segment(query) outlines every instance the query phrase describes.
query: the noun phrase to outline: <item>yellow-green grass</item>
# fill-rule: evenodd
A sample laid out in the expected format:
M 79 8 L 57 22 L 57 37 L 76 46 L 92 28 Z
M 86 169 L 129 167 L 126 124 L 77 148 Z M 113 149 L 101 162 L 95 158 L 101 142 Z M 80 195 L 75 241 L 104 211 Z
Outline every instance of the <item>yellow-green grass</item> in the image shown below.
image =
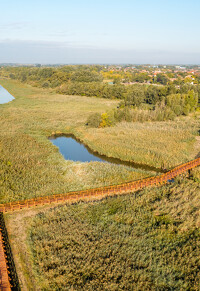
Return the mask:
M 199 215 L 200 207 L 200 202 L 199 198 L 200 192 L 199 182 L 194 181 L 200 169 L 191 172 L 192 178 L 176 178 L 175 183 L 157 188 L 149 188 L 136 193 L 105 199 L 100 202 L 82 202 L 72 205 L 68 205 L 28 210 L 5 215 L 8 230 L 18 274 L 24 290 L 65 290 L 197 290 L 200 283 L 199 261 L 200 257 L 200 235 L 199 231 L 200 223 Z
M 7 202 L 60 193 L 65 193 L 71 191 L 98 187 L 106 185 L 116 184 L 141 178 L 154 174 L 141 170 L 134 170 L 133 168 L 105 163 L 95 162 L 85 163 L 65 161 L 63 157 L 59 152 L 58 148 L 52 145 L 48 138 L 53 132 L 63 132 L 67 133 L 84 131 L 86 134 L 88 129 L 85 125 L 88 115 L 94 112 L 103 112 L 117 106 L 118 102 L 102 99 L 84 97 L 57 95 L 53 90 L 44 90 L 21 84 L 15 81 L 5 80 L 1 80 L 1 84 L 17 99 L 9 103 L 0 106 L 0 202 Z
M 129 284 L 130 272 L 120 267 L 122 257 L 118 254 L 123 254 L 126 262 L 128 250 L 126 241 L 130 247 L 130 255 L 138 265 L 134 283 L 142 289 L 170 288 L 195 290 L 199 282 L 199 274 L 195 264 L 198 258 L 197 229 L 200 225 L 199 216 L 199 169 L 192 171 L 194 180 L 177 180 L 175 185 L 160 188 L 148 189 L 136 194 L 105 200 L 101 203 L 83 203 L 73 206 L 56 207 L 51 212 L 47 210 L 51 206 L 45 207 L 41 210 L 35 209 L 6 215 L 6 220 L 18 274 L 24 290 L 53 290 L 55 286 L 62 289 L 67 279 L 61 276 L 63 271 L 68 269 L 69 264 L 63 268 L 63 258 L 68 258 L 63 246 L 70 238 L 62 235 L 58 232 L 63 224 L 68 227 L 71 238 L 83 240 L 89 235 L 89 240 L 104 226 L 104 234 L 100 240 L 101 245 L 86 242 L 81 250 L 84 257 L 80 258 L 84 273 L 67 277 L 69 284 L 75 279 L 88 284 L 88 274 L 91 275 L 91 270 L 87 268 L 87 251 L 97 249 L 97 256 L 118 249 L 116 267 L 117 277 L 110 279 L 103 276 L 101 282 L 97 281 L 97 290 L 109 284 L 109 290 L 118 290 L 121 284 Z M 104 112 L 117 106 L 118 101 L 83 97 L 58 95 L 52 90 L 39 89 L 10 80 L 1 80 L 0 83 L 17 99 L 0 107 L 0 188 L 1 202 L 11 201 L 45 195 L 120 183 L 144 177 L 153 173 L 131 169 L 127 167 L 94 162 L 84 163 L 65 161 L 56 147 L 46 138 L 54 132 L 72 133 L 82 140 L 94 150 L 106 155 L 158 167 L 170 167 L 196 157 L 199 150 L 194 140 L 199 128 L 199 117 L 190 116 L 172 122 L 120 124 L 110 128 L 100 129 L 86 128 L 85 123 L 91 112 Z M 106 264 L 100 264 L 96 267 L 97 275 L 106 273 L 108 269 Z M 144 254 L 147 250 L 147 260 L 151 257 L 152 269 L 146 269 Z M 66 214 L 73 214 L 74 228 Z M 53 271 L 45 271 L 48 264 L 55 267 Z M 38 235 L 42 232 L 42 242 L 38 244 Z M 59 252 L 54 248 L 61 248 L 62 256 L 57 256 Z M 40 247 L 45 247 L 45 251 L 41 257 Z M 47 213 L 35 217 L 39 211 Z M 62 269 L 53 264 L 58 262 Z M 132 249 L 139 257 L 135 258 Z M 116 258 L 115 254 L 111 257 L 111 261 Z M 51 223 L 45 225 L 45 219 Z M 100 265 L 105 269 L 98 269 Z
M 76 163 L 64 160 L 58 150 L 47 138 L 53 133 L 73 133 L 87 144 L 94 150 L 109 156 L 158 167 L 171 167 L 195 157 L 198 150 L 194 148 L 195 135 L 199 127 L 199 119 L 191 117 L 180 119 L 173 122 L 145 123 L 121 123 L 111 128 L 97 129 L 88 128 L 85 124 L 88 117 L 92 112 L 104 112 L 117 106 L 118 101 L 84 97 L 59 95 L 52 90 L 34 88 L 29 85 L 25 85 L 15 81 L 7 80 L 1 80 L 1 84 L 17 99 L 9 103 L 0 106 L 0 168 L 1 172 L 0 187 L 0 202 L 5 202 L 52 194 L 97 187 L 112 184 L 116 184 L 141 178 L 153 174 L 140 170 L 136 171 L 127 167 L 115 165 L 98 163 Z
M 120 123 L 113 127 L 101 129 L 90 129 L 82 134 L 84 141 L 92 148 L 101 153 L 107 153 L 107 155 L 112 156 L 126 160 L 134 161 L 137 163 L 150 165 L 158 168 L 163 167 L 168 169 L 195 157 L 198 154 L 199 148 L 194 148 L 195 140 L 200 124 L 199 118 L 194 119 L 194 117 L 184 117 L 186 118 L 181 118 L 174 121 L 158 122 L 132 123 Z

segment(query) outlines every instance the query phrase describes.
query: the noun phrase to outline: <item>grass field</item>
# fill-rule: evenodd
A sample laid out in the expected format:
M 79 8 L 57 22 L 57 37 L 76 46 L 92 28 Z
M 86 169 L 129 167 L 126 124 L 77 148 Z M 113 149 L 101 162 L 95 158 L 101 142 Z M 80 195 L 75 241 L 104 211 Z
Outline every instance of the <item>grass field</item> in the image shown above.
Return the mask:
M 199 217 L 200 171 L 197 169 L 192 171 L 190 178 L 177 178 L 172 185 L 149 189 L 129 195 L 105 199 L 100 202 L 91 202 L 57 207 L 47 206 L 6 215 L 6 222 L 19 278 L 24 290 L 173 290 L 197 290 L 200 279 L 198 264 L 200 258 L 199 233 L 200 222 Z M 85 123 L 91 112 L 104 112 L 117 106 L 118 101 L 93 98 L 58 95 L 53 90 L 36 88 L 8 80 L 1 80 L 0 82 L 16 99 L 12 102 L 0 106 L 0 202 L 5 202 L 90 188 L 129 181 L 155 174 L 144 170 L 135 170 L 128 167 L 96 162 L 85 163 L 66 161 L 47 137 L 56 133 L 72 133 L 95 151 L 113 157 L 157 167 L 168 168 L 194 158 L 199 152 L 199 142 L 195 140 L 199 130 L 200 121 L 198 114 L 173 121 L 150 123 L 120 123 L 113 127 L 101 129 L 88 128 Z
M 199 197 L 200 193 L 199 180 L 199 169 L 191 173 L 192 178 L 176 178 L 175 183 L 158 188 L 152 188 L 128 195 L 105 199 L 100 202 L 80 203 L 52 208 L 37 209 L 6 215 L 6 223 L 9 232 L 18 273 L 23 286 L 23 290 L 30 290 L 30 285 L 35 290 L 197 290 L 200 283 L 200 272 L 199 268 L 200 252 L 200 221 L 199 216 L 200 206 Z
M 1 174 L 0 183 L 0 203 L 28 198 L 96 187 L 130 181 L 154 174 L 143 170 L 135 170 L 128 167 L 95 162 L 84 163 L 65 161 L 57 148 L 46 138 L 53 133 L 72 133 L 86 143 L 92 149 L 108 156 L 115 157 L 125 160 L 158 167 L 171 167 L 195 157 L 198 151 L 195 145 L 195 136 L 199 129 L 199 118 L 188 117 L 172 122 L 146 123 L 121 123 L 111 128 L 97 129 L 88 128 L 85 124 L 88 117 L 92 112 L 104 112 L 117 106 L 118 101 L 84 97 L 59 95 L 49 89 L 40 89 L 9 80 L 1 80 L 0 82 L 16 99 L 12 102 L 0 106 L 0 170 Z

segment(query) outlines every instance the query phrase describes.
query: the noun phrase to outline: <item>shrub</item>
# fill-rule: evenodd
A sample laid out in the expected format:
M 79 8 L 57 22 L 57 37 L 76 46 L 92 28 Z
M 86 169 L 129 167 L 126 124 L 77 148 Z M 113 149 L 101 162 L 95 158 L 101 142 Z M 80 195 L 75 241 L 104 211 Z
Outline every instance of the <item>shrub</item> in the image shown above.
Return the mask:
M 42 87 L 45 88 L 49 88 L 50 87 L 50 83 L 47 81 L 46 81 L 42 83 Z
M 113 125 L 114 121 L 113 117 L 112 115 L 107 113 L 103 113 L 101 116 L 101 120 L 100 127 L 108 127 Z
M 114 111 L 114 115 L 115 121 L 119 122 L 124 121 L 131 122 L 132 120 L 132 116 L 130 111 L 128 107 L 124 107 L 126 108 L 120 108 Z
M 91 127 L 98 128 L 100 125 L 102 119 L 101 118 L 101 114 L 97 113 L 94 113 L 89 116 L 87 121 L 86 124 L 87 125 Z

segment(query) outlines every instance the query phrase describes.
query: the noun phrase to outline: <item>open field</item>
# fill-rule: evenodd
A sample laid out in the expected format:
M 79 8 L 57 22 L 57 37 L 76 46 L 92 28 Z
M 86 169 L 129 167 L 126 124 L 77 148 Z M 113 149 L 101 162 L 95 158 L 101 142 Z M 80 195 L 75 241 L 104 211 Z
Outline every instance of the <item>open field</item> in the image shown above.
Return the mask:
M 199 197 L 200 193 L 199 182 L 199 168 L 191 172 L 190 178 L 176 178 L 175 183 L 157 188 L 147 189 L 133 194 L 105 199 L 100 202 L 81 203 L 51 208 L 34 209 L 6 215 L 6 222 L 20 279 L 23 285 L 23 290 L 29 290 L 30 286 L 37 290 L 59 290 L 65 288 L 76 290 L 171 290 L 198 290 L 200 279 L 199 263 L 200 257 L 200 237 L 199 228 L 200 224 L 199 215 L 200 208 Z
M 143 170 L 135 170 L 127 167 L 96 162 L 86 163 L 67 161 L 60 155 L 57 148 L 46 138 L 55 132 L 72 133 L 82 140 L 94 150 L 106 155 L 158 167 L 171 167 L 191 159 L 198 153 L 198 149 L 195 145 L 195 137 L 198 131 L 200 122 L 198 116 L 194 119 L 193 117 L 183 118 L 173 122 L 145 123 L 122 123 L 110 128 L 98 129 L 88 128 L 85 124 L 89 114 L 93 112 L 104 112 L 117 106 L 118 101 L 84 97 L 59 95 L 50 89 L 40 89 L 9 80 L 1 80 L 1 84 L 17 99 L 12 102 L 0 106 L 0 169 L 1 173 L 0 188 L 0 202 L 7 202 L 71 191 L 98 187 L 113 184 L 117 184 L 141 178 L 154 174 Z

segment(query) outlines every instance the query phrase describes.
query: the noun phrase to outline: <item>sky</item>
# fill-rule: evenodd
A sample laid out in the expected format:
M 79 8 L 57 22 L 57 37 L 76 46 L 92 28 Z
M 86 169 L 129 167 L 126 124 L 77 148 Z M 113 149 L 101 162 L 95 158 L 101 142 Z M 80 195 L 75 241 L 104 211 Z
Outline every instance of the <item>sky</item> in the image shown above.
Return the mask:
M 65 64 L 95 64 L 99 63 L 120 64 L 200 64 L 200 39 L 199 35 L 200 27 L 200 0 L 94 0 L 0 0 L 0 63 L 18 63 Z

